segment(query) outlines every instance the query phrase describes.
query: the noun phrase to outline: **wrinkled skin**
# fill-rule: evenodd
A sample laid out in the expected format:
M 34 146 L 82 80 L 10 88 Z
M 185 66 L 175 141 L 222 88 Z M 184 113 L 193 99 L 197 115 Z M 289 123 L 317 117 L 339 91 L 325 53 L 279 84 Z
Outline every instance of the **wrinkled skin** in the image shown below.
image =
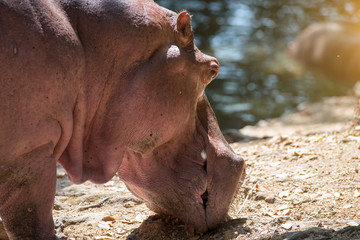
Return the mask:
M 360 69 L 358 65 L 360 60 L 360 25 L 352 23 L 324 22 L 318 22 L 320 23 L 315 23 L 306 28 L 294 41 L 289 48 L 289 55 L 307 69 L 327 76 L 332 80 L 339 82 L 346 85 L 352 85 L 360 79 Z
M 152 1 L 88 1 L 84 0 L 72 1 L 8 1 L 0 0 L 0 91 L 0 214 L 10 239 L 55 239 L 51 209 L 55 193 L 57 161 L 65 168 L 74 184 L 89 180 L 96 183 L 103 183 L 111 179 L 117 171 L 131 191 L 145 201 L 149 207 L 160 213 L 173 215 L 203 232 L 216 227 L 224 219 L 239 182 L 244 176 L 244 162 L 231 149 L 222 136 L 213 112 L 204 94 L 205 87 L 217 76 L 219 69 L 217 60 L 202 53 L 194 46 L 189 14 L 185 12 L 177 14 L 158 6 Z

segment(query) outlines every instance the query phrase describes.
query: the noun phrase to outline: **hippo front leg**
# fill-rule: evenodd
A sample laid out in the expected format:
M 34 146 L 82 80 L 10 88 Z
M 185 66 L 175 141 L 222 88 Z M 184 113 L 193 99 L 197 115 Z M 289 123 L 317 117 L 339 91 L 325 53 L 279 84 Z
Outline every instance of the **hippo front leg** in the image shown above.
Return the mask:
M 0 158 L 0 215 L 3 221 L 4 226 L 10 239 L 29 239 L 56 239 L 54 232 L 54 225 L 52 217 L 52 210 L 56 186 L 56 161 L 52 155 L 53 143 L 48 143 L 37 148 L 14 159 L 5 159 Z

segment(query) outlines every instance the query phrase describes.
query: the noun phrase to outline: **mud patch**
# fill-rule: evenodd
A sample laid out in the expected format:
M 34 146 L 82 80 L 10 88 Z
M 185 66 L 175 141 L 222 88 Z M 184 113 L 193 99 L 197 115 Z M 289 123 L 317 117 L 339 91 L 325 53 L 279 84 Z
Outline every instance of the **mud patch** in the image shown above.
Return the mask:
M 133 151 L 143 154 L 145 154 L 152 150 L 156 145 L 156 144 L 161 138 L 161 137 L 160 133 L 150 132 L 148 136 L 146 136 L 135 144 L 134 145 L 132 148 Z

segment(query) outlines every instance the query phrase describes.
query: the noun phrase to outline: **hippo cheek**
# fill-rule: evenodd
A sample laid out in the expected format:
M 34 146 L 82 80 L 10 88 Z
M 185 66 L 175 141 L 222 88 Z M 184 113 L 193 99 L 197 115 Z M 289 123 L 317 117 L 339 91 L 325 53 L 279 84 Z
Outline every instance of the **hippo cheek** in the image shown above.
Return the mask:
M 156 212 L 177 217 L 185 223 L 193 226 L 200 232 L 206 232 L 208 229 L 206 217 L 206 212 L 204 208 L 204 202 L 202 196 L 207 192 L 206 187 L 207 186 L 206 179 L 206 171 L 198 169 L 200 170 L 190 178 L 185 174 L 181 174 L 174 176 L 175 180 L 168 188 L 164 186 L 161 187 L 166 191 L 163 191 L 155 197 L 155 196 L 149 201 L 147 203 L 148 207 Z
M 203 232 L 207 231 L 206 214 L 202 197 L 207 190 L 207 177 L 204 159 L 201 158 L 200 151 L 196 151 L 197 157 L 192 156 L 183 153 L 173 156 L 166 150 L 174 146 L 163 146 L 163 149 L 158 149 L 149 154 L 144 155 L 128 152 L 118 172 L 120 177 L 126 184 L 129 190 L 137 196 L 145 201 L 148 207 L 154 211 L 161 214 L 171 215 L 178 218 L 186 223 L 194 226 L 198 231 Z

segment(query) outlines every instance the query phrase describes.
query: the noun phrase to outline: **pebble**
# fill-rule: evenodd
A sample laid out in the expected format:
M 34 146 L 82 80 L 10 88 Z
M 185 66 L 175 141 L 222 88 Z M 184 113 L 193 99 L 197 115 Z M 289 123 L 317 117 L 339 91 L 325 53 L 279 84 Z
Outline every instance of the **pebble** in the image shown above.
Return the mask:
M 348 225 L 351 226 L 357 226 L 360 225 L 356 222 L 348 222 Z
M 108 222 L 100 222 L 100 224 L 99 222 L 97 226 L 100 228 L 108 230 L 111 228 Z
M 104 216 L 106 217 L 102 218 L 102 221 L 108 221 L 115 222 L 116 221 L 114 217 L 110 216 Z
M 114 186 L 114 181 L 109 181 L 103 185 L 106 187 L 110 187 Z
M 140 223 L 147 219 L 147 216 L 142 214 L 138 214 L 135 218 L 136 221 Z
M 282 192 L 280 192 L 279 195 L 280 198 L 288 197 L 290 195 L 290 191 L 288 190 Z
M 292 224 L 290 223 L 285 223 L 281 225 L 281 227 L 287 230 L 293 229 L 292 228 Z
M 265 202 L 272 204 L 276 201 L 276 198 L 273 196 L 268 196 L 265 198 Z

